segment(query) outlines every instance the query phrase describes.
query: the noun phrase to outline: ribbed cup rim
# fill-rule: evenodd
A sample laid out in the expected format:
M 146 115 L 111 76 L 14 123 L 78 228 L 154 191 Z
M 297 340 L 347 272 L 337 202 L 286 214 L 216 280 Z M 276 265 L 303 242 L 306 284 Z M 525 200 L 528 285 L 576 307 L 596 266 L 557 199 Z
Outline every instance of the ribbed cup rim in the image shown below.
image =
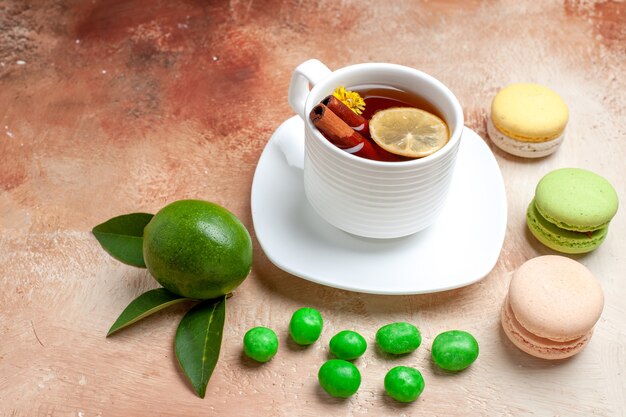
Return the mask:
M 453 113 L 459 121 L 450 135 L 450 140 L 441 149 L 426 157 L 406 161 L 390 162 L 373 160 L 356 156 L 348 153 L 340 149 L 325 139 L 319 131 L 312 123 L 309 117 L 304 118 L 307 129 L 310 129 L 316 139 L 331 151 L 342 157 L 367 166 L 379 168 L 385 167 L 408 168 L 418 166 L 438 160 L 448 153 L 460 139 L 464 125 L 464 120 L 461 106 L 455 95 L 441 82 L 435 78 L 423 72 L 413 68 L 397 64 L 383 63 L 360 63 L 341 68 L 335 71 L 326 79 L 315 86 L 308 95 L 305 105 L 307 113 L 317 102 L 312 104 L 314 94 L 313 93 L 329 84 L 336 78 L 356 70 L 365 69 L 376 71 L 377 70 L 391 70 L 400 72 L 404 72 L 425 80 L 441 91 L 451 102 Z M 448 121 L 445 122 L 449 125 Z

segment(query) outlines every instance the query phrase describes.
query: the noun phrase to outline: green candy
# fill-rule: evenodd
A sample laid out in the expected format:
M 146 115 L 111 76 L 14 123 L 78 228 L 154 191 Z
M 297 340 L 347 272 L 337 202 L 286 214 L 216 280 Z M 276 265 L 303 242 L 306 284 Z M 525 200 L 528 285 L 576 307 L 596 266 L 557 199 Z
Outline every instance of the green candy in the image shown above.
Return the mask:
M 344 330 L 332 337 L 330 341 L 330 350 L 337 358 L 345 360 L 353 360 L 363 355 L 367 348 L 367 342 L 359 333 L 352 331 Z
M 403 402 L 411 402 L 416 400 L 423 391 L 425 386 L 424 380 L 420 372 L 416 369 L 410 367 L 398 366 L 391 369 L 386 375 L 384 381 L 385 390 L 389 396 L 398 401 Z
M 328 361 L 321 366 L 318 373 L 318 379 L 321 387 L 329 394 L 334 397 L 345 398 L 349 397 L 356 393 L 361 383 L 361 375 L 357 367 L 350 362 L 339 359 L 334 359 Z
M 278 339 L 274 331 L 265 327 L 256 327 L 249 330 L 245 335 L 243 340 L 244 346 L 244 351 L 246 355 L 255 360 L 261 362 L 268 362 L 277 353 L 278 347 Z
M 417 349 L 421 343 L 421 335 L 417 327 L 409 323 L 403 322 L 397 322 L 386 325 L 380 328 L 376 335 L 376 341 L 378 345 L 383 352 L 394 354 L 402 354 L 411 352 Z
M 452 330 L 439 334 L 434 340 L 432 346 L 432 357 L 434 362 L 441 368 L 448 371 L 459 371 L 468 367 L 477 359 L 479 352 L 479 347 L 475 338 L 468 332 L 457 330 Z
M 323 320 L 321 315 L 318 310 L 306 307 L 298 310 L 292 316 L 289 326 L 291 336 L 296 343 L 302 345 L 309 345 L 315 342 L 321 335 L 323 324 Z

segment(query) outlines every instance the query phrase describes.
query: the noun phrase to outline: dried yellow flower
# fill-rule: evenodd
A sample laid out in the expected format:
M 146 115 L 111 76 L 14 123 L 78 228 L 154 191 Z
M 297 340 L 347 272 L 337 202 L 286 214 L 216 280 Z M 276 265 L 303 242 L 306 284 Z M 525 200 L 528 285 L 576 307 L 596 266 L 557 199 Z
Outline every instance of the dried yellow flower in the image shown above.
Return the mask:
M 365 108 L 365 102 L 363 98 L 356 92 L 346 90 L 344 86 L 340 86 L 333 91 L 333 96 L 340 100 L 354 112 L 360 116 Z

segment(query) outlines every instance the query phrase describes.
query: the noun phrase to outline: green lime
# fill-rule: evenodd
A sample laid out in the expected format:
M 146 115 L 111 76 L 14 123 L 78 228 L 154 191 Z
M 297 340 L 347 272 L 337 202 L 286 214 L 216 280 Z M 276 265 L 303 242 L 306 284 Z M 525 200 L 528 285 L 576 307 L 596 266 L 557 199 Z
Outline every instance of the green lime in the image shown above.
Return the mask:
M 477 358 L 479 354 L 479 348 L 478 343 L 474 337 L 468 332 L 457 330 L 452 330 L 439 334 L 433 341 L 431 353 L 434 362 L 440 367 L 445 370 L 452 371 L 460 371 L 470 366 Z
M 398 366 L 391 369 L 386 375 L 384 381 L 385 390 L 389 396 L 400 402 L 411 402 L 416 400 L 423 391 L 425 385 L 424 380 L 420 372 L 414 368 L 403 366 Z
M 357 367 L 351 363 L 340 359 L 335 359 L 325 362 L 320 368 L 318 374 L 318 379 L 322 388 L 333 397 L 346 398 L 351 396 L 356 393 L 361 383 L 361 375 Z
M 245 335 L 243 340 L 244 344 L 244 351 L 246 355 L 255 360 L 261 362 L 268 362 L 277 353 L 278 347 L 278 339 L 274 331 L 265 327 L 256 327 L 249 330 Z
M 292 338 L 297 344 L 304 345 L 309 345 L 315 342 L 320 337 L 323 326 L 323 320 L 321 315 L 317 309 L 305 307 L 294 312 L 290 321 L 289 328 Z
M 239 219 L 223 207 L 209 202 L 197 200 L 180 200 L 166 206 L 157 213 L 144 229 L 143 252 L 146 265 L 149 271 L 158 282 L 169 291 L 185 297 L 197 299 L 211 299 L 231 292 L 246 278 L 250 271 L 252 263 L 252 243 L 249 233 Z
M 345 360 L 353 360 L 363 355 L 367 348 L 367 342 L 359 333 L 348 330 L 344 330 L 332 337 L 329 344 L 330 350 L 337 358 Z

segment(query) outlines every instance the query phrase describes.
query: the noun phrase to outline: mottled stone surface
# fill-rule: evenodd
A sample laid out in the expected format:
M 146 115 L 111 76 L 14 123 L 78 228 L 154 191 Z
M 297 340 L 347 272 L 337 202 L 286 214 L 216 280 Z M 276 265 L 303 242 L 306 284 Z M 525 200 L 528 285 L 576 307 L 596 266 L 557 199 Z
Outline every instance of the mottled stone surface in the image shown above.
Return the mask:
M 621 208 L 601 249 L 577 258 L 600 278 L 606 291 L 606 307 L 588 349 L 569 361 L 550 363 L 527 356 L 509 344 L 499 326 L 499 310 L 512 271 L 527 259 L 551 252 L 533 240 L 524 226 L 524 212 L 538 179 L 551 169 L 572 165 L 593 170 L 609 178 L 625 203 L 626 3 L 619 1 L 362 1 L 144 0 L 74 1 L 0 0 L 0 416 L 247 415 L 257 416 L 442 415 L 476 416 L 517 415 L 613 416 L 626 415 L 626 286 L 623 273 L 626 268 L 626 216 Z M 89 232 L 93 226 L 111 217 L 133 211 L 155 212 L 169 201 L 189 197 L 213 200 L 237 214 L 253 233 L 249 194 L 256 161 L 273 130 L 292 113 L 285 99 L 291 72 L 298 63 L 315 56 L 332 68 L 365 61 L 393 62 L 422 69 L 448 84 L 462 102 L 468 125 L 486 138 L 485 123 L 491 98 L 498 89 L 511 82 L 532 81 L 548 85 L 564 96 L 572 111 L 567 140 L 556 155 L 537 161 L 521 160 L 492 148 L 501 167 L 508 192 L 509 222 L 504 248 L 495 269 L 482 281 L 466 288 L 431 295 L 390 297 L 358 294 L 319 286 L 282 272 L 268 261 L 256 242 L 253 273 L 229 301 L 222 355 L 203 401 L 195 396 L 177 366 L 172 349 L 173 334 L 186 306 L 178 306 L 147 319 L 108 339 L 103 336 L 122 309 L 138 294 L 157 285 L 145 271 L 123 265 L 108 257 Z M 355 329 L 367 338 L 371 347 L 357 362 L 364 379 L 358 394 L 347 401 L 329 398 L 317 385 L 316 372 L 327 356 L 330 336 L 343 329 Z M 431 366 L 429 348 L 437 332 L 456 328 L 471 331 L 480 342 L 481 356 L 471 368 L 459 374 L 444 374 Z M 376 328 L 395 320 L 413 321 L 421 329 L 425 342 L 414 354 L 393 360 L 372 349 Z M 427 387 L 417 403 L 401 405 L 383 395 L 384 372 L 396 365 L 414 365 L 423 372 Z M 327 322 L 321 341 L 306 349 L 289 342 L 287 324 L 292 311 L 306 304 L 320 309 Z M 280 336 L 280 352 L 269 364 L 257 365 L 241 356 L 241 339 L 248 328 L 258 325 L 272 326 Z

